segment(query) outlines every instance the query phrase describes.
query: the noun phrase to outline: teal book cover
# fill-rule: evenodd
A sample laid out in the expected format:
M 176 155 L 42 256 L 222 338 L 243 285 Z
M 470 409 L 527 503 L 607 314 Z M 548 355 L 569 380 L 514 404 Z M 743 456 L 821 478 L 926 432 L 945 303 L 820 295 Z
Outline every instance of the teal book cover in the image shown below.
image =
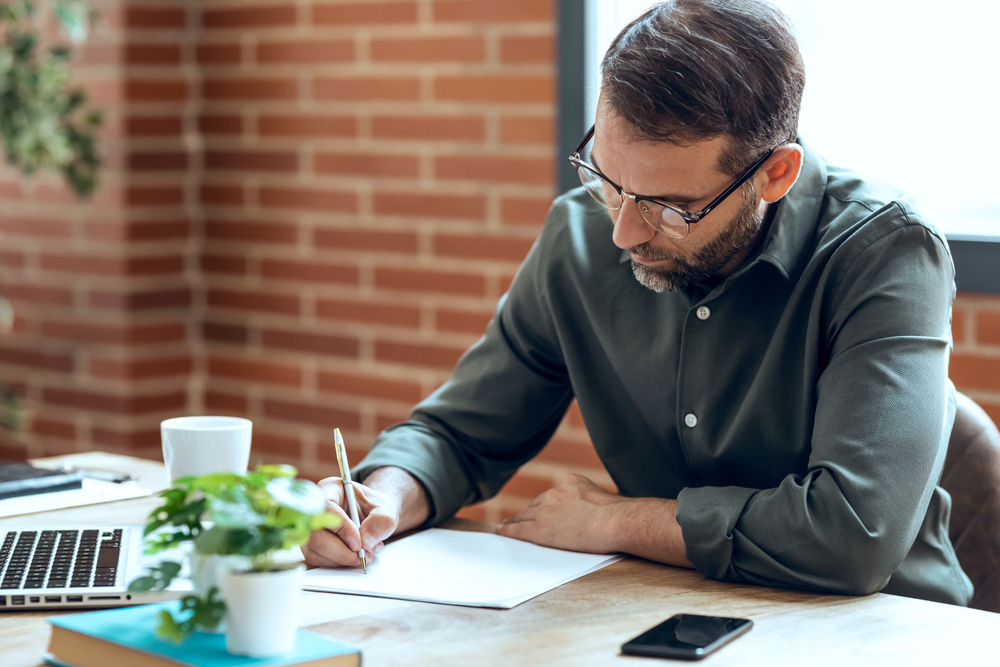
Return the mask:
M 182 644 L 177 645 L 156 636 L 154 630 L 158 623 L 157 616 L 163 608 L 175 613 L 179 610 L 179 601 L 90 612 L 60 616 L 49 619 L 51 624 L 175 661 L 181 665 L 196 667 L 277 667 L 359 652 L 358 646 L 302 630 L 298 631 L 294 653 L 272 658 L 254 658 L 229 654 L 225 649 L 225 635 L 219 634 L 196 632 Z M 52 664 L 62 664 L 55 660 L 47 659 Z

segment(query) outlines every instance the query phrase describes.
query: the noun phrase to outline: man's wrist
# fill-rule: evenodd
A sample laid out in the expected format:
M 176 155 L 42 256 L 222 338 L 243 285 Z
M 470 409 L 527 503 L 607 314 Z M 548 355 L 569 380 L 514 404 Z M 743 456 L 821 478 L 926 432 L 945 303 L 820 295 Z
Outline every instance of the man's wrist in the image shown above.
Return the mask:
M 417 528 L 426 522 L 430 516 L 431 510 L 430 499 L 422 483 L 404 469 L 392 466 L 388 466 L 375 470 L 362 481 L 363 484 L 386 495 L 394 502 L 399 513 L 399 520 L 394 534 Z

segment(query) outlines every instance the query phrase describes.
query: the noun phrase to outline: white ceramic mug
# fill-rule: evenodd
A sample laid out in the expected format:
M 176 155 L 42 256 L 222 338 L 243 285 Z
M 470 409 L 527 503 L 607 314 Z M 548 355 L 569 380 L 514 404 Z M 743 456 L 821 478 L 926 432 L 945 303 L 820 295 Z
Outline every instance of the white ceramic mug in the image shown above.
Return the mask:
M 244 475 L 248 466 L 251 443 L 252 422 L 243 418 L 208 416 L 192 416 L 169 419 L 161 422 L 161 434 L 164 462 L 168 470 L 171 482 L 184 477 L 202 475 L 215 472 L 231 472 Z

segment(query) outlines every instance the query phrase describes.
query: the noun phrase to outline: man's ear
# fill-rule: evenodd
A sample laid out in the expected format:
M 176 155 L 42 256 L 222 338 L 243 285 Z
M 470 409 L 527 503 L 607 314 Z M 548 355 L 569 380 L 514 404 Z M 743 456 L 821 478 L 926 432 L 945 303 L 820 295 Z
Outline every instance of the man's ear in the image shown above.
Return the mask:
M 765 178 L 765 183 L 758 188 L 762 200 L 767 203 L 774 203 L 781 199 L 789 191 L 796 181 L 801 170 L 803 155 L 803 149 L 799 144 L 791 143 L 780 146 L 768 159 L 758 173 Z

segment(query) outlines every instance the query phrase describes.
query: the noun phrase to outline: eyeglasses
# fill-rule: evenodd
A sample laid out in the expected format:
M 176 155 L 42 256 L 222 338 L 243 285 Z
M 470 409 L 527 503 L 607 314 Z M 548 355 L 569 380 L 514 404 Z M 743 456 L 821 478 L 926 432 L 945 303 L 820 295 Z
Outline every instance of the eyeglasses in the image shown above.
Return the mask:
M 584 149 L 593 137 L 596 126 L 592 126 L 583 140 L 568 159 L 577 172 L 583 185 L 587 191 L 598 203 L 612 211 L 621 210 L 626 198 L 631 199 L 637 206 L 644 221 L 657 232 L 673 238 L 686 238 L 691 225 L 701 220 L 745 182 L 753 176 L 756 172 L 781 144 L 768 151 L 723 192 L 700 211 L 690 213 L 676 206 L 654 197 L 631 194 L 609 179 L 597 168 L 583 159 L 581 155 Z

